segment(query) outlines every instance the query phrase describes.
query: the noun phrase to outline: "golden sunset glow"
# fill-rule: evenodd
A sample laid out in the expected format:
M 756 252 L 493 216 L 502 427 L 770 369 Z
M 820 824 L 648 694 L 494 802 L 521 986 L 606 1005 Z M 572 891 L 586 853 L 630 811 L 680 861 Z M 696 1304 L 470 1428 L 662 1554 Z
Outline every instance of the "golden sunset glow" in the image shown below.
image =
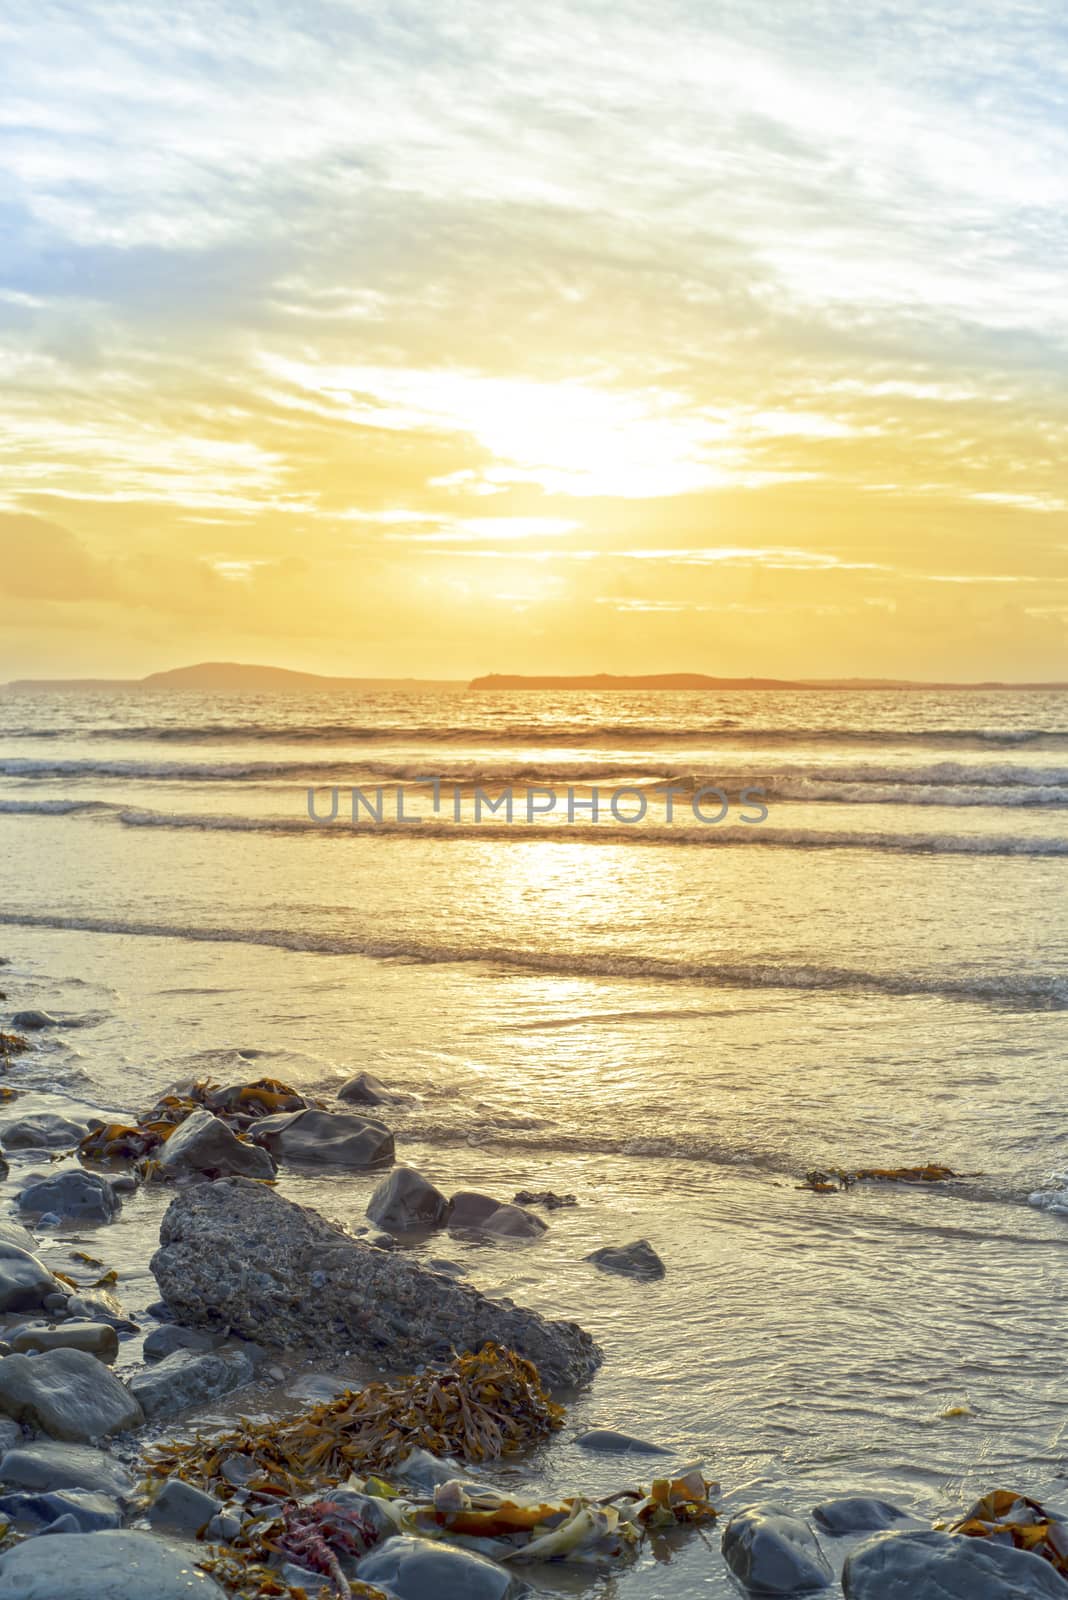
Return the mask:
M 536 5 L 507 20 L 482 0 L 449 7 L 186 8 L 169 19 L 136 3 L 9 17 L 0 33 L 13 83 L 0 128 L 7 179 L 0 278 L 0 583 L 6 611 L 0 676 L 140 673 L 199 658 L 255 660 L 331 673 L 465 677 L 488 671 L 637 671 L 1031 679 L 1063 676 L 1068 613 L 1064 212 L 1068 199 L 1068 140 L 1052 64 L 1064 55 L 1051 14 L 897 3 L 869 16 L 837 3 L 743 8 Z

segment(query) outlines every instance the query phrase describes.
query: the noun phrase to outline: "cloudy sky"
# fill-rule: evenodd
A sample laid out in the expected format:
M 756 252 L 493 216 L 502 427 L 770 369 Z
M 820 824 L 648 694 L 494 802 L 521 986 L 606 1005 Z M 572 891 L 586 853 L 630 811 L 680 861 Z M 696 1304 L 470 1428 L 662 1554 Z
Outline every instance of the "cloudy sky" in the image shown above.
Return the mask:
M 1032 678 L 1068 676 L 1068 29 L 1061 0 L 661 0 L 537 0 L 509 9 L 486 0 L 265 0 L 162 7 L 139 0 L 0 6 L 0 676 L 138 673 L 203 658 L 263 661 L 327 672 L 456 676 L 491 670 L 634 670 Z

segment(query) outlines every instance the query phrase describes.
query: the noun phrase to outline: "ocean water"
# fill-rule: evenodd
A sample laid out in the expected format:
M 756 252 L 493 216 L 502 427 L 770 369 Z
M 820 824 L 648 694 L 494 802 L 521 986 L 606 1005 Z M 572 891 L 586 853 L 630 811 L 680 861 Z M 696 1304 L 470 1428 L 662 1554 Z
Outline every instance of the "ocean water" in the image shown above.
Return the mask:
M 997 1485 L 1068 1505 L 1063 1343 L 1068 1310 L 1068 694 L 797 691 L 715 695 L 431 694 L 216 700 L 189 695 L 9 695 L 0 699 L 0 950 L 8 1010 L 38 1004 L 62 1019 L 8 1075 L 22 1096 L 10 1110 L 135 1111 L 190 1071 L 233 1082 L 269 1073 L 323 1094 L 363 1068 L 417 1097 L 412 1109 L 390 1114 L 401 1158 L 445 1188 L 550 1188 L 579 1197 L 536 1245 L 492 1248 L 436 1237 L 416 1252 L 457 1262 L 476 1286 L 581 1322 L 605 1348 L 605 1367 L 570 1407 L 567 1429 L 525 1469 L 545 1488 L 609 1492 L 644 1470 L 579 1451 L 573 1437 L 588 1426 L 612 1426 L 660 1440 L 722 1481 L 724 1507 L 776 1496 L 802 1511 L 834 1492 L 877 1492 L 934 1518 Z M 618 1598 L 732 1595 L 714 1535 L 689 1535 L 621 1576 L 539 1574 L 550 1590 Z M 130 1198 L 118 1223 L 92 1237 L 134 1313 L 156 1296 L 146 1265 L 168 1196 L 157 1188 Z M 865 1185 L 827 1197 L 797 1188 L 811 1167 L 910 1166 L 931 1160 L 969 1175 L 942 1186 Z M 288 1172 L 282 1191 L 359 1226 L 374 1177 Z M 598 1272 L 583 1256 L 644 1235 L 667 1263 L 664 1281 L 646 1286 Z M 718 824 L 693 815 L 693 795 L 723 789 L 728 813 Z M 382 822 L 351 817 L 351 789 L 383 793 Z M 511 785 L 516 814 L 475 817 L 478 789 L 496 798 Z M 585 801 L 599 787 L 602 815 L 566 817 L 566 788 Z M 549 788 L 564 798 L 526 821 L 525 791 Z M 613 817 L 605 797 L 625 785 L 627 813 L 647 807 L 640 823 Z M 742 791 L 760 789 L 767 820 L 743 821 Z M 41 1240 L 54 1265 L 75 1245 L 62 1230 Z M 283 1403 L 294 1404 L 311 1380 L 295 1375 Z

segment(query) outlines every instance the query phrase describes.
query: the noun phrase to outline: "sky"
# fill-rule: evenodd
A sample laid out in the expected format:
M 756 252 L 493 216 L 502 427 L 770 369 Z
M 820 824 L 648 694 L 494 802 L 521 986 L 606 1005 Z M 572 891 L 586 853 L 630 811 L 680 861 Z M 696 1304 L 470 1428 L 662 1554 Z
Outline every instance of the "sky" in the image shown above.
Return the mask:
M 1068 18 L 1059 0 L 871 0 L 534 1 L 508 9 L 487 0 L 144 4 L 144 0 L 0 3 L 0 676 L 135 675 L 205 658 L 262 662 L 329 673 L 461 677 L 483 672 L 696 671 L 729 675 L 1068 678 Z

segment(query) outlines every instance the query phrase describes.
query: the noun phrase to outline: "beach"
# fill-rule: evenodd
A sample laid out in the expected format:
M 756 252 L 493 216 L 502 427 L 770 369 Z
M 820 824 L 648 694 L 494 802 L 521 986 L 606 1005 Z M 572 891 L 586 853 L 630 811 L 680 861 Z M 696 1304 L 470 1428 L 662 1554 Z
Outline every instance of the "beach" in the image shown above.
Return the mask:
M 472 1288 L 588 1330 L 605 1357 L 591 1381 L 567 1396 L 567 1425 L 510 1469 L 506 1480 L 549 1494 L 605 1495 L 649 1469 L 580 1448 L 583 1430 L 611 1427 L 655 1442 L 720 1482 L 722 1511 L 776 1499 L 800 1514 L 838 1494 L 880 1495 L 926 1522 L 952 1518 L 991 1487 L 1014 1488 L 1062 1510 L 1065 1456 L 1060 1335 L 1067 1303 L 1068 1123 L 1062 1104 L 1068 1013 L 1063 815 L 1068 796 L 1068 696 L 1036 691 L 809 691 L 738 694 L 399 694 L 297 698 L 130 694 L 7 695 L 0 704 L 0 935 L 4 1018 L 37 1007 L 53 1018 L 8 1065 L 6 1118 L 130 1119 L 183 1079 L 235 1085 L 268 1076 L 336 1110 L 344 1081 L 370 1071 L 403 1100 L 377 1108 L 403 1162 L 444 1192 L 481 1190 L 507 1203 L 523 1190 L 575 1195 L 534 1239 L 494 1241 L 439 1230 L 401 1246 L 418 1263 L 444 1260 Z M 38 1255 L 55 1272 L 86 1251 L 118 1274 L 112 1289 L 138 1330 L 121 1339 L 116 1373 L 136 1373 L 159 1289 L 148 1267 L 174 1186 L 144 1183 L 108 1224 L 37 1228 Z M 610 1577 L 554 1564 L 536 1577 L 551 1592 L 665 1600 L 734 1594 L 714 1528 L 707 1542 L 692 1532 Z M 382 1174 L 279 1162 L 277 1193 L 356 1230 Z M 339 1358 L 275 1356 L 278 1375 L 257 1378 L 256 1410 L 276 1415 L 373 1373 Z M 588 801 L 593 789 L 638 791 L 648 802 L 640 823 L 568 808 L 475 816 L 476 791 L 572 790 Z M 932 1161 L 960 1174 L 940 1183 L 863 1182 L 826 1195 L 802 1186 L 812 1170 L 917 1167 Z M 601 1271 L 588 1255 L 644 1237 L 666 1269 L 654 1282 Z M 170 1430 L 226 1424 L 251 1404 L 244 1390 L 179 1418 Z M 49 1163 L 40 1151 L 10 1151 L 6 1196 Z M 393 816 L 351 818 L 347 795 L 384 789 Z M 726 792 L 731 814 L 709 824 L 689 807 L 703 787 Z M 735 800 L 747 788 L 763 792 L 766 821 L 741 822 Z M 333 823 L 310 820 L 308 795 L 344 796 Z M 448 786 L 449 806 L 433 814 L 433 780 Z M 397 822 L 397 791 L 420 822 Z

